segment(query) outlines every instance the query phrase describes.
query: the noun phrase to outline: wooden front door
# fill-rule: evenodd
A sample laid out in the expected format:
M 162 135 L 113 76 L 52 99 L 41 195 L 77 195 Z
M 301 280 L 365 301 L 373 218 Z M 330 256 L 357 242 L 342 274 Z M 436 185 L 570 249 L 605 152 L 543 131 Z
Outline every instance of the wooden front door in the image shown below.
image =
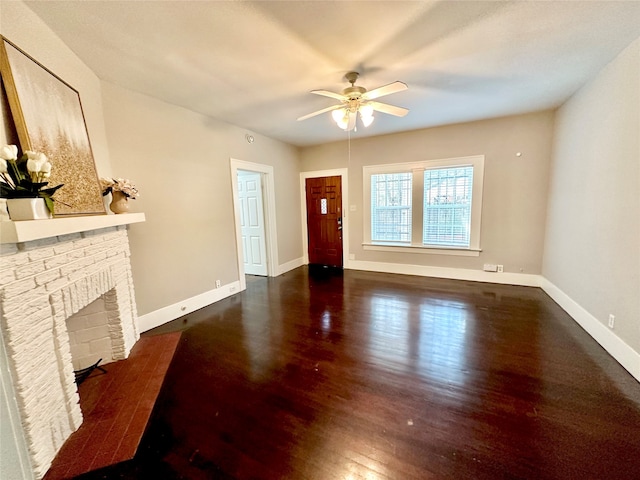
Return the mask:
M 342 229 L 341 176 L 331 176 L 330 177 L 310 178 L 306 180 L 307 227 L 308 235 L 308 255 L 310 264 L 343 267 Z

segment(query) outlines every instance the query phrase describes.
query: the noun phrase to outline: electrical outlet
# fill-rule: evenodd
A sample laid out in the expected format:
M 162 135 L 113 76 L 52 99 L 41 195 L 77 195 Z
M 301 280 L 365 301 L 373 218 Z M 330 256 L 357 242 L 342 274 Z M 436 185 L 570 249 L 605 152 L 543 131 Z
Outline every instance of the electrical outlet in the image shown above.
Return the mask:
M 489 272 L 497 272 L 498 266 L 495 264 L 484 264 L 483 269 L 484 271 Z
M 504 271 L 503 265 L 497 265 L 497 272 L 499 273 L 503 273 Z
M 613 329 L 614 327 L 615 321 L 615 317 L 613 314 L 609 314 L 608 323 L 609 328 Z
M 221 282 L 220 280 L 216 280 L 215 284 L 216 288 L 220 288 L 221 286 Z

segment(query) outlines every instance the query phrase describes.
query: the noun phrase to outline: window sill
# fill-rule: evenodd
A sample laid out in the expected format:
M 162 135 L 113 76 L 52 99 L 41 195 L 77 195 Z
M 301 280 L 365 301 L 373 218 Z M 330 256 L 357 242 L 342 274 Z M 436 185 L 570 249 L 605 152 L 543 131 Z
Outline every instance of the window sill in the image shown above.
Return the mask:
M 377 251 L 408 253 L 428 254 L 437 255 L 444 255 L 463 256 L 478 257 L 482 249 L 470 248 L 435 247 L 428 247 L 412 245 L 389 245 L 362 243 L 364 250 Z

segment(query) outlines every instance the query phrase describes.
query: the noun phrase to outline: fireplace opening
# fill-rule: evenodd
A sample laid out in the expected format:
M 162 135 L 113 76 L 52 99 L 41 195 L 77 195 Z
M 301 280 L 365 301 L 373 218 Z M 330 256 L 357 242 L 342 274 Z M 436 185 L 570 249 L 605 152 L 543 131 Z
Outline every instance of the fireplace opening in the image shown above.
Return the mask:
M 107 313 L 105 309 L 103 296 L 97 299 L 66 320 L 71 353 L 72 363 L 74 371 L 80 371 L 94 364 L 98 359 L 103 358 L 102 364 L 112 361 L 112 342 L 109 330 Z

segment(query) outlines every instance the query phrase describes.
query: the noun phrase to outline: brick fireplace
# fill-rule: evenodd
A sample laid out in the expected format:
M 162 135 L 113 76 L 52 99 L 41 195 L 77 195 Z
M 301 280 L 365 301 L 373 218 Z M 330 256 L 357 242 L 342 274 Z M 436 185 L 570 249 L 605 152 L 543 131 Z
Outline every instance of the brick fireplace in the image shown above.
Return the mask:
M 67 219 L 42 220 L 33 222 L 2 222 L 2 249 L 0 253 L 0 303 L 1 325 L 16 401 L 34 475 L 38 478 L 43 477 L 63 443 L 83 423 L 75 380 L 71 349 L 70 335 L 75 339 L 73 348 L 82 351 L 83 355 L 74 359 L 76 369 L 86 367 L 100 358 L 106 363 L 126 358 L 139 337 L 126 222 L 131 223 L 144 220 L 143 214 L 134 214 L 130 217 L 109 215 L 88 220 L 88 228 L 81 220 Z M 89 305 L 91 320 L 68 320 Z M 34 234 L 29 228 L 40 227 L 41 234 Z M 23 229 L 8 232 L 7 228 Z

